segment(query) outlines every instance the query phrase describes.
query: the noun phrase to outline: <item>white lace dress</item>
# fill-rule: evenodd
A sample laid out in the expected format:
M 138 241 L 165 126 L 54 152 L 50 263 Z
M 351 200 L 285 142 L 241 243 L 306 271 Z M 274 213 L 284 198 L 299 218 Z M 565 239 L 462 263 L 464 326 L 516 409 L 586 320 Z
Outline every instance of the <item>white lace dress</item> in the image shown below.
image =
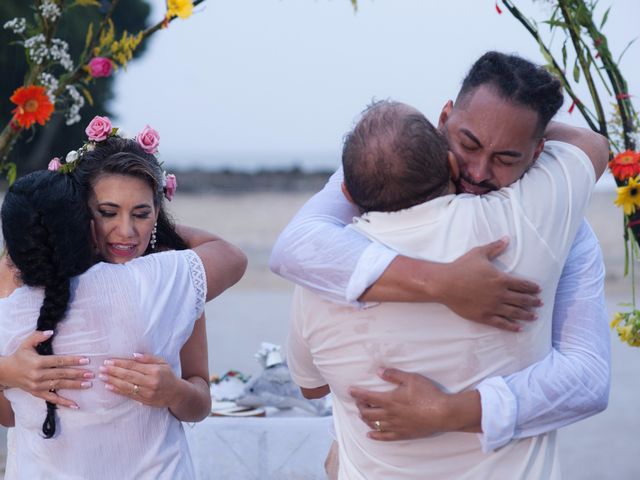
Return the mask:
M 149 407 L 106 390 L 102 381 L 95 379 L 92 388 L 85 390 L 59 390 L 60 394 L 75 401 L 80 406 L 78 411 L 59 407 L 56 417 L 57 434 L 51 439 L 44 439 L 41 430 L 46 414 L 45 402 L 17 389 L 10 389 L 5 392 L 15 412 L 16 424 L 5 478 L 107 479 L 122 478 L 186 479 L 194 477 L 194 471 L 182 425 L 166 408 Z M 136 351 L 162 356 L 180 376 L 179 352 L 193 330 L 194 322 L 202 314 L 206 293 L 206 275 L 200 259 L 192 250 L 159 253 L 137 259 L 123 265 L 99 264 L 72 281 L 72 297 L 66 317 L 58 326 L 53 345 L 56 354 L 88 356 L 92 362 L 88 367 L 97 375 L 104 360 L 114 357 L 130 357 Z M 34 329 L 43 297 L 42 289 L 21 287 L 6 299 L 0 299 L 0 355 L 10 355 Z

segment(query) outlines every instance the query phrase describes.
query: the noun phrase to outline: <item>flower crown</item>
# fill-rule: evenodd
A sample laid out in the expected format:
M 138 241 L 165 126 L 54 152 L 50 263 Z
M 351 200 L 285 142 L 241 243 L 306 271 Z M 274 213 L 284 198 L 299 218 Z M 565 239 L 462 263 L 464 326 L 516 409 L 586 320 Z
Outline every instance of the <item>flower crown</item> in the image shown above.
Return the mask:
M 62 173 L 69 173 L 73 171 L 86 152 L 93 151 L 98 143 L 102 142 L 111 137 L 117 137 L 125 138 L 120 130 L 112 126 L 110 119 L 107 117 L 95 116 L 85 129 L 88 139 L 79 149 L 68 152 L 63 163 L 59 157 L 55 157 L 48 163 L 48 170 L 53 171 L 59 171 Z M 146 153 L 154 155 L 158 154 L 158 149 L 160 138 L 159 133 L 148 124 L 134 139 Z M 168 174 L 163 169 L 162 174 L 162 185 L 165 197 L 170 201 L 173 199 L 177 188 L 177 182 L 175 174 Z

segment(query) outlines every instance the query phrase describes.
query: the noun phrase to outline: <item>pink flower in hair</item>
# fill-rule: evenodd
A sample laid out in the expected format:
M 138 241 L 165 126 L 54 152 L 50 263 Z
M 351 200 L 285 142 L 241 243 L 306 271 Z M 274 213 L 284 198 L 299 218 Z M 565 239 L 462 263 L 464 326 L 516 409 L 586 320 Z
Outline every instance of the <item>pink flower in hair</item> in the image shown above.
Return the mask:
M 108 137 L 112 130 L 112 126 L 109 118 L 107 117 L 95 116 L 91 121 L 85 130 L 85 134 L 86 133 L 90 141 L 94 141 L 99 142 L 103 141 Z
M 113 65 L 111 61 L 107 58 L 103 57 L 94 57 L 88 64 L 89 71 L 92 77 L 96 78 L 105 77 L 109 77 L 112 73 L 113 69 Z
M 49 161 L 48 168 L 49 171 L 55 171 L 59 170 L 62 166 L 62 164 L 59 157 L 55 157 Z
M 156 154 L 158 150 L 160 139 L 159 133 L 154 129 L 148 125 L 135 137 L 138 143 L 146 153 L 152 154 Z
M 177 189 L 177 180 L 175 174 L 167 174 L 165 180 L 165 196 L 170 202 L 174 196 Z

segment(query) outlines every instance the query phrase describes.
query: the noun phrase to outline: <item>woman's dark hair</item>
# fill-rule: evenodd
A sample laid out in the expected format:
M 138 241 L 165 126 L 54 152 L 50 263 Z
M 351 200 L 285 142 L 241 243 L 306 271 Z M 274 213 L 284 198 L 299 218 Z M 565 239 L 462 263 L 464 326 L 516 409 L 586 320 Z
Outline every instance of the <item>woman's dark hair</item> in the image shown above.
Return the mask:
M 140 179 L 149 185 L 153 192 L 154 204 L 159 213 L 157 221 L 156 234 L 157 243 L 155 247 L 159 249 L 180 250 L 189 248 L 176 231 L 174 222 L 164 209 L 164 193 L 162 181 L 163 175 L 162 168 L 154 155 L 145 152 L 139 144 L 134 140 L 117 137 L 110 137 L 105 140 L 96 144 L 94 150 L 85 152 L 73 172 L 73 176 L 87 194 L 87 199 L 97 181 L 105 175 L 116 174 L 132 176 Z M 145 250 L 145 255 L 153 252 L 150 245 Z
M 70 298 L 70 279 L 85 272 L 92 264 L 92 255 L 89 212 L 83 193 L 70 176 L 60 173 L 45 171 L 37 171 L 18 180 L 9 190 L 4 200 L 1 211 L 2 227 L 6 248 L 12 263 L 17 267 L 21 281 L 28 286 L 44 288 L 44 297 L 36 327 L 40 331 L 55 330 L 57 325 L 64 317 Z M 42 429 L 45 437 L 50 439 L 55 433 L 55 405 L 47 401 L 47 415 Z M 53 355 L 52 337 L 37 345 L 36 349 L 40 355 Z

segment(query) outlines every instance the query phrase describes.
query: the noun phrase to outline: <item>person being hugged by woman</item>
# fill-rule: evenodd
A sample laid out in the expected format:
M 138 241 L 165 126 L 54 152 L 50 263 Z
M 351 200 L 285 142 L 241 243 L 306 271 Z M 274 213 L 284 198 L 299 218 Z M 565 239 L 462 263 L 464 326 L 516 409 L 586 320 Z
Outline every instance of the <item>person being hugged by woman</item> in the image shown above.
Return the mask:
M 239 280 L 246 267 L 246 259 L 242 253 L 217 237 L 200 231 L 184 229 L 186 244 L 193 250 L 169 251 L 136 259 L 122 265 L 97 264 L 93 267 L 89 213 L 85 194 L 71 175 L 49 172 L 37 172 L 17 181 L 7 194 L 2 210 L 3 231 L 10 261 L 15 266 L 17 277 L 24 285 L 0 302 L 1 325 L 0 354 L 11 355 L 36 327 L 48 339 L 37 347 L 41 355 L 56 353 L 91 358 L 91 368 L 132 352 L 148 352 L 157 359 L 161 355 L 175 377 L 180 373 L 180 351 L 188 340 L 207 300 L 211 299 Z M 46 418 L 39 418 L 44 406 L 41 400 L 15 388 L 5 391 L 15 412 L 16 471 L 7 473 L 7 478 L 73 477 L 82 478 L 148 477 L 155 478 L 193 478 L 193 470 L 179 416 L 185 403 L 152 408 L 137 377 L 125 384 L 125 380 L 94 385 L 91 389 L 64 392 L 81 409 L 56 409 L 52 403 L 47 404 Z M 135 204 L 141 217 L 160 217 L 152 192 L 162 191 L 162 184 L 151 190 L 142 180 L 135 190 L 150 190 L 152 199 Z M 112 248 L 135 250 L 146 242 L 133 236 L 130 244 L 115 243 Z M 133 170 L 146 163 L 129 155 Z M 115 393 L 124 393 L 125 387 L 137 403 Z M 102 179 L 117 177 L 113 172 Z

